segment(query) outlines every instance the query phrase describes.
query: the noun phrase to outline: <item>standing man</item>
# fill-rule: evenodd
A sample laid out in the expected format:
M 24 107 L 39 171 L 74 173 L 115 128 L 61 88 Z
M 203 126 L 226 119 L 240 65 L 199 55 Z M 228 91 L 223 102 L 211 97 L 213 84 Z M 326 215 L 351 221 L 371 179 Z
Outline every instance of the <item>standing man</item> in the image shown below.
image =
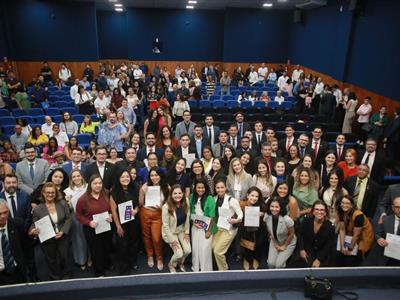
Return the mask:
M 191 115 L 190 111 L 186 110 L 183 113 L 183 121 L 179 122 L 176 126 L 175 133 L 176 138 L 180 140 L 180 136 L 184 133 L 188 134 L 190 138 L 194 136 L 193 135 L 194 126 L 197 124 L 191 121 Z
M 209 114 L 205 116 L 205 126 L 203 127 L 203 131 L 204 135 L 208 140 L 210 145 L 212 146 L 217 143 L 218 143 L 218 139 L 220 131 L 220 129 L 219 127 L 214 125 L 214 120 L 212 115 L 210 114 Z
M 110 189 L 114 182 L 114 165 L 106 161 L 107 157 L 107 152 L 106 148 L 102 146 L 98 146 L 95 151 L 95 155 L 96 161 L 87 166 L 84 176 L 87 183 L 92 175 L 99 174 L 103 181 L 103 186 L 104 184 L 105 189 L 110 190 Z

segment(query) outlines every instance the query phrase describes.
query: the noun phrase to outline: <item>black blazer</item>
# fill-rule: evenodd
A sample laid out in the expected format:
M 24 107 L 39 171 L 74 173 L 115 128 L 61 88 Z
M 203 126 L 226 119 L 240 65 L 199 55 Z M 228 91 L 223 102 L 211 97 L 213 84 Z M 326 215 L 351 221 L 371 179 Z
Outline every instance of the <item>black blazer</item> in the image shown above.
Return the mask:
M 370 171 L 370 178 L 372 178 L 375 182 L 380 183 L 383 181 L 385 169 L 384 159 L 383 155 L 379 152 L 378 151 L 375 153 L 375 157 L 374 162 Z M 362 160 L 365 153 L 365 150 L 360 150 L 358 153 L 358 164 L 360 164 Z
M 109 162 L 105 162 L 105 167 L 103 180 L 103 184 L 104 188 L 110 190 L 114 182 L 115 170 L 115 166 Z M 86 169 L 84 175 L 86 182 L 89 182 L 90 177 L 95 174 L 100 174 L 98 169 L 97 162 L 92 162 L 94 163 L 89 164 Z
M 145 146 L 141 148 L 140 148 L 137 153 L 137 160 L 142 161 L 147 158 L 147 147 Z M 163 157 L 164 152 L 163 149 L 155 147 L 155 152 L 159 162 L 160 161 L 161 161 Z
M 250 125 L 248 123 L 244 122 L 242 124 L 242 131 L 244 135 L 245 131 L 250 131 L 251 129 L 250 130 Z M 238 135 L 239 137 L 243 136 L 240 131 L 239 127 L 239 123 L 235 122 L 234 125 L 235 123 L 238 127 Z
M 259 155 L 259 151 L 256 150 L 251 148 L 247 149 L 246 150 L 240 147 L 236 149 L 236 156 L 239 157 L 245 152 L 248 152 L 253 160 L 255 158 Z
M 385 213 L 388 215 L 393 214 L 392 207 L 392 200 L 398 197 L 400 197 L 400 184 L 391 184 L 386 190 L 383 196 L 380 200 L 379 202 L 379 206 L 380 214 Z
M 143 162 L 141 161 L 136 160 L 133 162 L 129 162 L 125 159 L 121 161 L 118 161 L 115 165 L 115 171 L 118 172 L 123 171 L 121 170 L 128 169 L 129 167 L 133 167 L 137 170 L 144 167 L 145 166 Z
M 283 157 L 284 156 L 288 154 L 288 153 L 286 149 L 287 139 L 287 137 L 283 138 L 285 139 L 281 139 L 278 143 L 278 147 L 281 151 Z M 297 142 L 295 138 L 294 137 L 292 144 L 293 145 L 297 145 Z
M 189 147 L 194 149 L 196 153 L 196 157 L 201 159 L 203 151 L 205 145 L 210 146 L 210 143 L 208 139 L 204 135 L 201 141 L 201 153 L 200 157 L 198 157 L 196 149 L 196 142 L 194 137 L 193 136 L 190 140 L 190 145 Z
M 319 165 L 323 162 L 325 155 L 325 154 L 329 147 L 329 144 L 325 141 L 321 140 L 319 146 L 317 157 L 314 157 L 314 151 L 312 147 L 313 146 L 312 143 L 313 141 L 312 138 L 308 146 L 308 153 L 311 154 L 311 155 L 313 159 L 313 166 L 315 167 Z
M 335 232 L 335 227 L 329 220 L 325 220 L 317 234 L 314 234 L 314 217 L 305 217 L 302 222 L 300 228 L 298 236 L 299 250 L 305 250 L 309 256 L 309 264 L 311 265 L 313 260 L 318 259 L 321 263 L 322 266 L 329 266 L 332 256 L 334 252 Z
M 180 146 L 175 149 L 175 154 L 176 158 L 180 158 L 184 157 L 182 155 L 182 147 Z M 189 145 L 189 149 L 188 153 L 191 154 L 192 154 L 192 153 L 196 155 L 196 158 L 199 158 L 196 151 L 196 148 L 191 145 Z M 190 166 L 185 166 L 188 168 L 190 168 Z
M 218 140 L 220 132 L 220 128 L 217 126 L 213 125 L 214 135 L 214 140 L 212 144 L 214 144 L 218 143 L 219 140 Z M 207 138 L 209 143 L 211 143 L 211 137 L 209 136 L 208 127 L 205 125 L 203 128 L 203 136 Z
M 338 157 L 338 152 L 337 145 L 336 143 L 332 145 L 329 145 L 329 150 L 334 151 L 337 157 L 337 161 L 339 162 L 340 161 L 344 161 L 345 157 L 345 153 L 348 148 L 349 150 L 349 147 L 345 145 L 343 145 L 343 146 L 340 157 Z
M 400 117 L 397 117 L 397 118 L 393 120 L 387 128 L 384 135 L 388 140 L 390 142 L 394 143 L 398 143 L 400 140 Z
M 370 178 L 366 179 L 368 180 L 361 210 L 368 218 L 372 219 L 374 216 L 377 207 L 379 194 L 380 194 L 379 185 Z M 352 176 L 348 177 L 344 185 L 344 186 L 349 193 L 349 195 L 353 196 L 354 192 L 357 182 L 358 176 Z
M 252 145 L 255 150 L 259 151 L 261 150 L 261 146 L 264 142 L 268 141 L 267 140 L 266 136 L 263 130 L 261 137 L 261 142 L 259 143 L 258 144 L 257 135 L 255 131 L 253 131 L 252 136 Z
M 24 253 L 24 249 L 27 249 L 27 239 L 25 235 L 24 226 L 24 222 L 20 219 L 16 219 L 8 218 L 7 225 L 8 237 L 10 245 L 11 253 L 14 259 L 17 264 L 17 267 L 26 280 L 28 277 L 28 271 L 26 259 L 26 253 Z
M 316 169 L 319 175 L 320 182 L 320 186 L 323 187 L 329 186 L 328 175 L 327 168 L 326 170 L 325 164 L 320 164 Z M 333 169 L 339 176 L 341 180 L 342 183 L 343 181 L 343 171 L 341 168 L 335 167 Z
M 15 215 L 14 213 L 14 218 L 18 218 L 22 220 L 24 222 L 24 226 L 25 232 L 27 232 L 31 225 L 32 221 L 32 212 L 31 214 L 32 209 L 30 195 L 27 193 L 21 190 L 17 190 L 16 192 L 17 200 L 17 211 Z M 0 198 L 7 200 L 6 199 L 5 194 L 6 193 L 2 192 L 0 194 Z M 12 209 L 11 207 L 8 209 Z

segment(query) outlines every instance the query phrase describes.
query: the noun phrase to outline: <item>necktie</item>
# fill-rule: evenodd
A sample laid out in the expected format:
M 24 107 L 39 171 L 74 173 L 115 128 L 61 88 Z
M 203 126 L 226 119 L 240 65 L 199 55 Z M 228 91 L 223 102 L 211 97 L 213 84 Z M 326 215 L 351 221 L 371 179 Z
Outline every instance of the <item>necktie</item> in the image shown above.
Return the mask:
M 208 134 L 210 141 L 211 144 L 213 144 L 213 141 L 211 133 L 211 127 L 209 127 L 208 130 Z
M 30 164 L 29 167 L 30 176 L 33 182 L 34 176 L 34 166 L 33 168 L 34 164 Z
M 232 138 L 232 144 L 234 147 L 235 149 L 236 147 L 236 138 Z
M 291 141 L 288 139 L 287 138 L 286 151 L 288 151 L 291 144 Z
M 369 163 L 370 155 L 371 154 L 368 154 L 365 161 L 365 164 L 368 164 Z
M 242 130 L 243 128 L 241 122 L 239 125 L 239 133 L 241 137 L 243 134 Z
M 1 234 L 1 244 L 3 256 L 4 264 L 4 271 L 8 272 L 12 271 L 12 270 L 14 266 L 14 259 L 11 253 L 10 245 L 7 237 L 5 232 L 5 228 L 0 230 Z
M 354 202 L 357 204 L 358 200 L 359 192 L 360 194 L 360 189 L 362 181 L 362 179 L 358 178 L 357 181 L 356 187 L 355 187 L 353 195 Z
M 342 147 L 340 145 L 338 148 L 338 159 L 340 159 L 342 151 Z
M 301 158 L 304 158 L 304 153 L 305 155 L 304 150 L 305 152 L 304 148 L 300 148 Z
M 318 143 L 319 142 L 315 141 L 314 146 L 314 162 L 317 158 L 318 152 Z
M 225 147 L 224 145 L 222 146 L 221 147 L 221 155 L 219 156 L 224 157 L 224 153 Z
M 13 214 L 12 214 L 14 218 L 17 216 L 17 209 L 15 201 L 15 197 L 12 195 L 9 197 L 11 202 Z
M 262 144 L 261 143 L 261 135 L 259 134 L 257 134 L 258 145 Z

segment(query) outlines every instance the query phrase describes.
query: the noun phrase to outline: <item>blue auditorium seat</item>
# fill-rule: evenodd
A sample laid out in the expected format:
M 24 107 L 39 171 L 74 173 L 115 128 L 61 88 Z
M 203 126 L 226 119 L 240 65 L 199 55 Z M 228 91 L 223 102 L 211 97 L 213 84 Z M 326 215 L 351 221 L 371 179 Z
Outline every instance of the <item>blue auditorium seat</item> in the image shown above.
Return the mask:
M 60 109 L 64 107 L 68 107 L 68 105 L 69 107 L 68 102 L 64 101 L 56 101 L 55 103 L 54 101 L 55 107 L 61 108 Z
M 255 101 L 254 106 L 256 108 L 264 108 L 266 107 L 266 103 L 263 101 Z
M 50 116 L 52 117 L 54 123 L 60 123 L 62 119 L 62 116 L 59 114 L 55 115 Z
M 224 95 L 222 98 L 223 101 L 226 101 L 235 100 L 235 96 L 231 95 Z
M 244 109 L 251 108 L 253 105 L 254 104 L 250 101 L 243 101 L 240 103 L 240 107 Z
M 14 117 L 19 117 L 27 114 L 28 113 L 24 110 L 23 110 L 16 108 L 17 109 L 12 109 L 11 112 Z
M 209 99 L 211 100 L 209 101 L 214 101 L 222 99 L 221 98 L 221 96 L 219 95 L 211 95 Z
M 83 121 L 84 117 L 84 115 L 82 114 L 75 114 L 73 115 L 72 116 L 73 120 L 77 122 L 79 126 Z
M 71 115 L 78 114 L 78 112 L 76 108 L 74 107 L 63 107 L 59 109 L 64 113 L 65 112 L 69 112 Z
M 14 126 L 16 122 L 16 120 L 14 116 L 3 116 L 5 117 L 0 117 L 0 126 L 7 125 L 12 125 Z
M 21 115 L 23 116 L 19 116 L 19 118 L 25 119 L 28 125 L 29 124 L 35 123 L 34 122 L 34 118 L 32 116 L 28 115 Z
M 212 102 L 212 106 L 215 108 L 224 108 L 225 106 L 225 102 L 221 100 L 217 100 L 217 101 Z
M 44 113 L 44 112 L 42 108 L 33 108 L 29 110 L 29 115 L 33 116 L 37 116 L 45 114 Z
M 4 134 L 9 136 L 15 133 L 14 132 L 15 125 L 2 125 L 1 127 L 2 131 Z
M 272 109 L 277 109 L 279 107 L 279 103 L 274 101 L 269 101 L 267 106 Z
M 199 106 L 200 110 L 202 108 L 211 108 L 211 102 L 207 100 L 203 100 L 199 101 Z
M 6 116 L 10 116 L 10 114 L 8 110 L 6 109 L 0 109 L 0 117 Z
M 78 143 L 81 144 L 90 144 L 90 142 L 92 139 L 93 138 L 91 134 L 78 134 L 76 135 Z
M 230 100 L 232 101 L 227 101 L 226 104 L 227 108 L 231 109 L 234 108 L 239 107 L 239 103 L 235 100 Z
M 52 116 L 56 116 L 60 115 L 60 109 L 58 108 L 47 108 L 46 110 L 46 114 Z
M 196 100 L 188 100 L 188 105 L 189 103 L 190 108 L 197 108 L 198 104 L 198 101 Z
M 293 108 L 293 104 L 292 102 L 284 101 L 281 105 L 281 107 L 285 110 L 291 110 Z

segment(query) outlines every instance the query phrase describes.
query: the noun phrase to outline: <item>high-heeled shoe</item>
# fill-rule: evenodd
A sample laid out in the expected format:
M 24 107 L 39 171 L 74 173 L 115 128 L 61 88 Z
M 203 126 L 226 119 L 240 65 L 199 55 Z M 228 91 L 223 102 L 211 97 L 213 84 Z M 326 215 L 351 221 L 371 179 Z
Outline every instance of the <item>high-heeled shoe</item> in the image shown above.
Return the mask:
M 259 267 L 259 261 L 255 259 L 253 261 L 253 266 L 254 270 L 257 270 Z
M 162 271 L 164 267 L 163 262 L 160 260 L 158 260 L 157 263 L 157 267 L 159 271 Z
M 179 268 L 181 272 L 186 272 L 186 270 L 184 264 L 179 264 Z
M 149 257 L 148 256 L 147 263 L 150 268 L 153 268 L 154 266 L 154 261 L 153 257 Z
M 243 259 L 243 267 L 244 271 L 249 271 L 250 267 L 250 266 L 249 262 L 245 259 Z
M 172 264 L 168 264 L 168 266 L 170 273 L 176 273 L 176 269 Z

